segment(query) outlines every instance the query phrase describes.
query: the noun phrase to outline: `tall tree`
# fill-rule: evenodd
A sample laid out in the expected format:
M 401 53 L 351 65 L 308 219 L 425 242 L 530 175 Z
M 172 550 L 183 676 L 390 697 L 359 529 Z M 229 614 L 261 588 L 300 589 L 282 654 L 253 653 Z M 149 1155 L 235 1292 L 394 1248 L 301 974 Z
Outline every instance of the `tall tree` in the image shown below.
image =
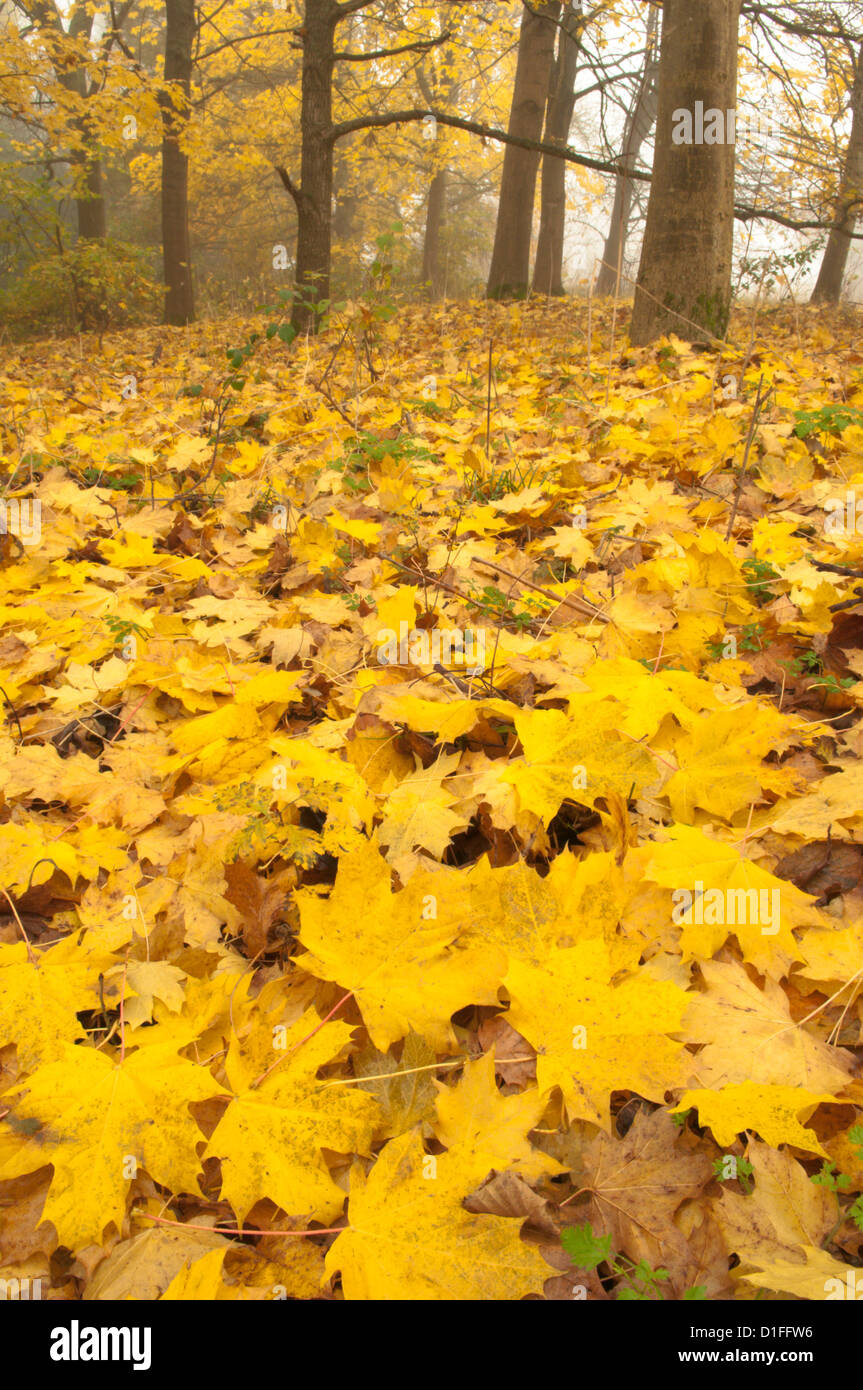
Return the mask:
M 839 196 L 839 219 L 830 232 L 814 290 L 811 299 L 812 303 L 839 303 L 853 234 L 855 230 L 863 197 L 863 47 L 859 47 L 854 54 L 855 69 L 851 97 L 852 123 L 846 154 Z
M 631 328 L 631 342 L 643 345 L 670 331 L 689 338 L 701 328 L 716 336 L 724 335 L 730 311 L 734 215 L 735 144 L 729 138 L 727 113 L 736 109 L 739 0 L 665 0 L 663 11 L 655 160 Z
M 297 332 L 313 329 L 317 321 L 316 306 L 329 299 L 332 234 L 332 202 L 335 141 L 340 135 L 379 124 L 375 117 L 345 123 L 341 129 L 332 126 L 333 72 L 336 61 L 375 61 L 396 53 L 426 51 L 449 37 L 446 33 L 436 38 L 365 53 L 337 53 L 335 43 L 336 28 L 350 16 L 373 5 L 374 0 L 305 0 L 303 24 L 298 31 L 303 50 L 301 101 L 301 165 L 299 186 L 293 181 L 285 167 L 276 167 L 282 182 L 294 200 L 297 212 L 297 248 L 295 278 L 296 291 L 291 322 Z M 414 113 L 413 120 L 424 113 Z
M 429 188 L 423 249 L 423 258 L 421 276 L 422 284 L 427 286 L 430 299 L 436 303 L 444 297 L 446 279 L 444 249 L 444 243 L 447 209 L 448 171 L 444 166 L 434 174 Z
M 658 11 L 651 9 L 648 16 L 648 26 L 644 65 L 634 98 L 628 114 L 624 132 L 621 156 L 623 171 L 617 175 L 610 223 L 595 289 L 597 296 L 606 296 L 615 292 L 617 285 L 617 270 L 625 250 L 635 190 L 635 184 L 629 172 L 637 167 L 640 149 L 649 135 L 657 116 L 659 67 L 656 41 L 658 22 Z
M 489 298 L 525 298 L 529 287 L 531 239 L 539 152 L 507 143 L 503 166 L 495 238 L 487 289 Z M 541 141 L 555 47 L 560 0 L 538 0 L 537 4 L 525 4 L 522 15 L 517 66 L 508 131 L 510 135 L 535 142 Z
M 65 7 L 53 0 L 15 0 L 42 36 L 56 73 L 58 83 L 75 103 L 71 129 L 75 137 L 68 158 L 75 172 L 75 195 L 78 234 L 81 239 L 102 240 L 106 234 L 106 217 L 101 156 L 98 147 L 98 134 L 90 107 L 91 100 L 99 90 L 110 55 L 133 3 L 129 0 L 117 7 L 110 5 L 110 18 L 106 18 L 84 0 L 77 0 L 69 18 L 68 29 L 64 28 Z M 93 60 L 98 76 L 88 73 L 87 46 L 93 44 L 97 28 L 100 36 L 95 44 L 96 52 Z
M 78 191 L 76 198 L 79 238 L 103 241 L 107 230 L 106 209 L 103 188 L 102 161 L 97 151 L 95 133 L 87 105 L 92 90 L 85 67 L 81 64 L 59 71 L 60 84 L 80 98 L 81 109 L 75 125 L 81 137 L 80 146 L 72 152 L 72 163 L 78 174 Z M 93 17 L 84 4 L 80 2 L 73 12 L 69 29 L 69 38 L 89 38 L 92 30 Z
M 298 332 L 315 324 L 313 303 L 328 299 L 332 236 L 333 147 L 326 137 L 332 124 L 332 81 L 335 58 L 335 30 L 339 21 L 363 5 L 336 4 L 333 0 L 306 0 L 303 27 L 303 54 L 301 110 L 301 175 L 299 188 L 292 183 L 283 169 L 280 173 L 297 206 L 298 228 L 295 278 L 298 292 L 291 321 Z
M 562 278 L 566 204 L 566 165 L 564 160 L 547 153 L 542 157 L 540 225 L 534 266 L 533 287 L 535 292 L 557 295 L 564 295 Z M 556 54 L 551 75 L 544 138 L 546 144 L 567 144 L 575 105 L 575 80 L 578 66 L 583 18 L 582 0 L 568 0 L 562 13 Z
M 162 141 L 161 202 L 163 261 L 166 289 L 164 320 L 167 324 L 184 325 L 194 320 L 194 304 L 188 206 L 188 156 L 182 144 L 183 135 L 188 122 L 191 88 L 192 48 L 196 31 L 195 0 L 166 0 L 166 26 L 164 69 L 165 85 L 159 95 L 163 134 Z
M 446 163 L 433 154 L 432 166 L 434 171 L 429 185 L 423 246 L 421 280 L 432 302 L 438 302 L 444 297 L 446 284 L 446 235 L 450 173 Z M 422 65 L 417 68 L 417 82 L 424 100 L 432 107 L 438 104 L 438 90 L 441 85 L 434 71 L 428 76 Z M 452 80 L 441 98 L 449 108 L 457 105 L 460 93 L 460 81 Z M 453 70 L 453 53 L 444 51 L 442 67 Z M 429 132 L 432 136 L 432 151 L 436 151 L 438 146 L 436 122 Z M 439 22 L 442 30 L 446 27 L 443 15 L 439 9 Z

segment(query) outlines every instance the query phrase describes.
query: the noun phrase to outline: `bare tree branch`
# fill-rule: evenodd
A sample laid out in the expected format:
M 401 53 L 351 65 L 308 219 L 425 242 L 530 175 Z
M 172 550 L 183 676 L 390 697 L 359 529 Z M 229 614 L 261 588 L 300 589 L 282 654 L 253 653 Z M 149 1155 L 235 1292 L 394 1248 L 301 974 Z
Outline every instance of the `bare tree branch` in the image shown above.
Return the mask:
M 481 123 L 434 110 L 415 108 L 414 109 L 361 117 L 335 124 L 326 134 L 326 140 L 331 143 L 357 131 L 419 121 L 431 115 L 441 124 L 466 131 L 491 140 L 507 143 L 544 154 L 556 155 L 565 160 L 604 173 L 617 174 L 623 171 L 629 177 L 650 182 L 650 172 L 638 170 L 626 170 L 619 160 L 599 160 L 580 153 L 567 146 L 557 145 L 512 135 L 508 132 Z
M 299 212 L 301 197 L 301 191 L 293 182 L 285 168 L 281 166 L 274 166 L 284 186 L 293 199 Z
M 425 52 L 447 41 L 451 36 L 451 31 L 446 31 L 436 38 L 426 41 L 419 41 L 388 49 L 381 49 L 369 52 L 335 52 L 335 61 L 364 62 L 397 55 L 408 52 Z
M 240 43 L 251 42 L 260 42 L 277 35 L 287 34 L 296 35 L 300 34 L 300 30 L 295 26 L 259 31 L 251 34 L 235 36 L 197 55 L 196 63 L 215 55 L 227 48 L 233 48 Z M 302 47 L 298 43 L 295 47 Z
M 826 38 L 852 39 L 857 42 L 863 37 L 860 33 L 848 29 L 837 18 L 834 11 L 830 11 L 830 20 L 816 11 L 803 11 L 797 19 L 789 19 L 783 12 L 784 6 L 758 3 L 757 0 L 744 0 L 742 11 L 743 15 L 754 19 L 763 25 L 765 20 L 787 32 L 806 37 L 820 36 Z M 792 8 L 801 9 L 797 6 Z
M 845 217 L 853 208 L 863 206 L 863 197 L 846 201 L 839 210 L 839 217 L 831 220 L 820 220 L 808 221 L 798 220 L 773 211 L 739 205 L 735 206 L 735 217 L 740 221 L 759 220 L 766 220 L 794 230 L 832 230 L 836 227 L 842 228 Z M 845 233 L 855 239 L 863 239 L 863 233 Z

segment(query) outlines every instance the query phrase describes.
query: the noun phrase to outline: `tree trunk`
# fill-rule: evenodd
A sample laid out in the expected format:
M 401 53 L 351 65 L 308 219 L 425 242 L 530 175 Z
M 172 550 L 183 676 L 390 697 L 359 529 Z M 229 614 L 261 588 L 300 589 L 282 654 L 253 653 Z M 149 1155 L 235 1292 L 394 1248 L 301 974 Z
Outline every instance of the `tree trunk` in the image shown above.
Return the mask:
M 433 172 L 429 185 L 421 277 L 421 283 L 425 288 L 431 302 L 438 303 L 445 297 L 447 276 L 446 265 L 446 236 L 450 174 L 446 165 L 439 165 L 433 158 L 432 165 Z M 460 94 L 460 84 L 457 80 L 450 83 L 446 94 L 441 100 L 421 64 L 416 68 L 416 78 L 423 97 L 431 109 L 441 103 L 450 109 L 457 108 Z M 442 65 L 444 70 L 452 70 L 456 65 L 456 56 L 453 50 L 443 49 Z M 445 5 L 438 6 L 438 19 L 441 32 L 446 32 L 448 18 Z
M 333 207 L 332 230 L 333 240 L 344 245 L 353 240 L 356 234 L 356 224 L 360 209 L 360 199 L 355 189 L 348 184 L 348 173 L 346 163 L 334 165 Z
M 181 326 L 192 322 L 195 318 L 188 210 L 188 157 L 180 143 L 188 119 L 192 64 L 192 48 L 196 31 L 195 0 L 166 0 L 166 32 L 164 70 L 165 88 L 159 96 L 163 130 L 162 151 L 161 207 L 164 279 L 167 287 L 164 309 L 164 323 Z M 176 84 L 172 90 L 167 89 L 167 83 Z
M 422 282 L 428 289 L 429 298 L 434 302 L 438 302 L 444 297 L 446 276 L 444 262 L 444 236 L 446 221 L 448 172 L 444 167 L 434 175 L 429 190 L 423 251 Z
M 86 104 L 90 98 L 85 68 L 62 68 L 57 72 L 60 85 L 77 96 L 84 110 L 74 123 L 82 138 L 82 149 L 74 152 L 70 161 L 77 174 L 78 194 L 75 198 L 79 239 L 104 240 L 106 236 L 106 209 L 104 200 L 101 159 L 96 151 L 95 134 L 86 113 Z M 69 27 L 69 37 L 78 40 L 90 37 L 92 25 L 92 15 L 83 3 L 79 3 L 73 12 Z M 39 12 L 43 22 L 50 11 L 41 6 Z M 57 29 L 62 32 L 58 16 Z M 59 15 L 56 9 L 52 13 Z
M 325 137 L 332 123 L 332 90 L 335 28 L 338 18 L 337 7 L 332 0 L 306 0 L 304 20 L 301 113 L 302 156 L 300 188 L 289 187 L 297 206 L 298 221 L 295 296 L 291 323 L 297 332 L 315 331 L 320 321 L 314 306 L 329 298 L 332 231 L 333 145 Z
M 495 239 L 487 290 L 489 298 L 525 298 L 528 292 L 534 203 L 539 153 L 507 144 L 504 158 Z M 539 0 L 533 9 L 523 8 L 517 66 L 508 133 L 540 142 L 554 54 L 560 0 Z
M 717 338 L 725 334 L 730 313 L 734 215 L 735 144 L 728 138 L 736 104 L 739 0 L 664 0 L 655 159 L 631 330 L 631 343 L 642 346 L 669 332 L 691 339 L 702 329 Z M 716 137 L 721 114 L 722 143 L 707 143 L 706 136 Z
M 659 66 L 655 49 L 655 12 L 651 11 L 649 22 L 654 32 L 648 32 L 648 50 L 645 57 L 645 64 L 635 101 L 628 115 L 621 154 L 621 161 L 627 170 L 636 168 L 640 148 L 648 136 L 657 116 L 658 96 L 657 82 Z M 602 297 L 615 293 L 617 286 L 617 269 L 625 250 L 634 193 L 634 181 L 622 172 L 616 177 L 614 199 L 610 224 L 595 290 L 596 295 Z
M 542 160 L 540 226 L 534 266 L 533 288 L 535 292 L 559 296 L 565 293 L 562 281 L 566 202 L 566 161 L 545 153 Z M 582 5 L 579 0 L 577 8 L 569 3 L 564 10 L 558 41 L 558 49 L 551 75 L 544 139 L 546 143 L 567 145 L 575 103 L 574 87 L 581 44 Z
M 851 236 L 855 230 L 860 209 L 856 206 L 848 208 L 839 225 L 831 230 L 821 265 L 817 282 L 811 297 L 811 303 L 839 303 L 851 242 Z M 849 201 L 863 196 L 863 47 L 857 52 L 857 68 L 852 95 L 852 124 L 840 191 L 840 208 L 847 205 Z
M 76 197 L 77 229 L 79 239 L 104 240 L 106 236 L 106 210 L 103 192 L 101 159 L 96 155 L 77 151 L 71 162 L 78 171 L 82 189 L 81 196 Z M 81 122 L 81 127 L 85 140 L 89 140 L 86 126 Z

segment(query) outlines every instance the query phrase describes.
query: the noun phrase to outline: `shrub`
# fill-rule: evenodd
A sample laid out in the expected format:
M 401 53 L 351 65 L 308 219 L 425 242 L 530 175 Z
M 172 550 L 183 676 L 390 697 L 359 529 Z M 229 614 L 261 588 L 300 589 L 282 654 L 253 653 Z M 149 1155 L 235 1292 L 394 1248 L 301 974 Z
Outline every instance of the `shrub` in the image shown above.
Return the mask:
M 32 262 L 14 284 L 0 293 L 0 309 L 7 325 L 21 333 L 56 330 L 78 330 L 103 332 L 109 328 L 119 328 L 152 320 L 159 314 L 164 287 L 150 278 L 146 251 L 122 242 L 83 240 L 64 252 L 52 254 Z

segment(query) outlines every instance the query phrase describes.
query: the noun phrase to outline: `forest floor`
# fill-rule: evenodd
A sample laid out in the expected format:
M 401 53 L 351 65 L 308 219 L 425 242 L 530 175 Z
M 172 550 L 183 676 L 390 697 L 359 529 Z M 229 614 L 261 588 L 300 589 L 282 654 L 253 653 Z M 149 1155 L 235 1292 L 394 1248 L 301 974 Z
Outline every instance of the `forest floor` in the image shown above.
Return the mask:
M 626 349 L 627 309 L 542 303 L 405 308 L 390 320 L 377 304 L 350 304 L 318 340 L 282 342 L 279 318 L 226 322 L 30 344 L 3 353 L 0 426 L 6 521 L 0 576 L 0 1277 L 42 1279 L 43 1298 L 228 1299 L 841 1298 L 863 1262 L 863 1084 L 860 1079 L 863 922 L 863 334 L 859 317 L 792 309 L 734 318 L 726 344 Z

